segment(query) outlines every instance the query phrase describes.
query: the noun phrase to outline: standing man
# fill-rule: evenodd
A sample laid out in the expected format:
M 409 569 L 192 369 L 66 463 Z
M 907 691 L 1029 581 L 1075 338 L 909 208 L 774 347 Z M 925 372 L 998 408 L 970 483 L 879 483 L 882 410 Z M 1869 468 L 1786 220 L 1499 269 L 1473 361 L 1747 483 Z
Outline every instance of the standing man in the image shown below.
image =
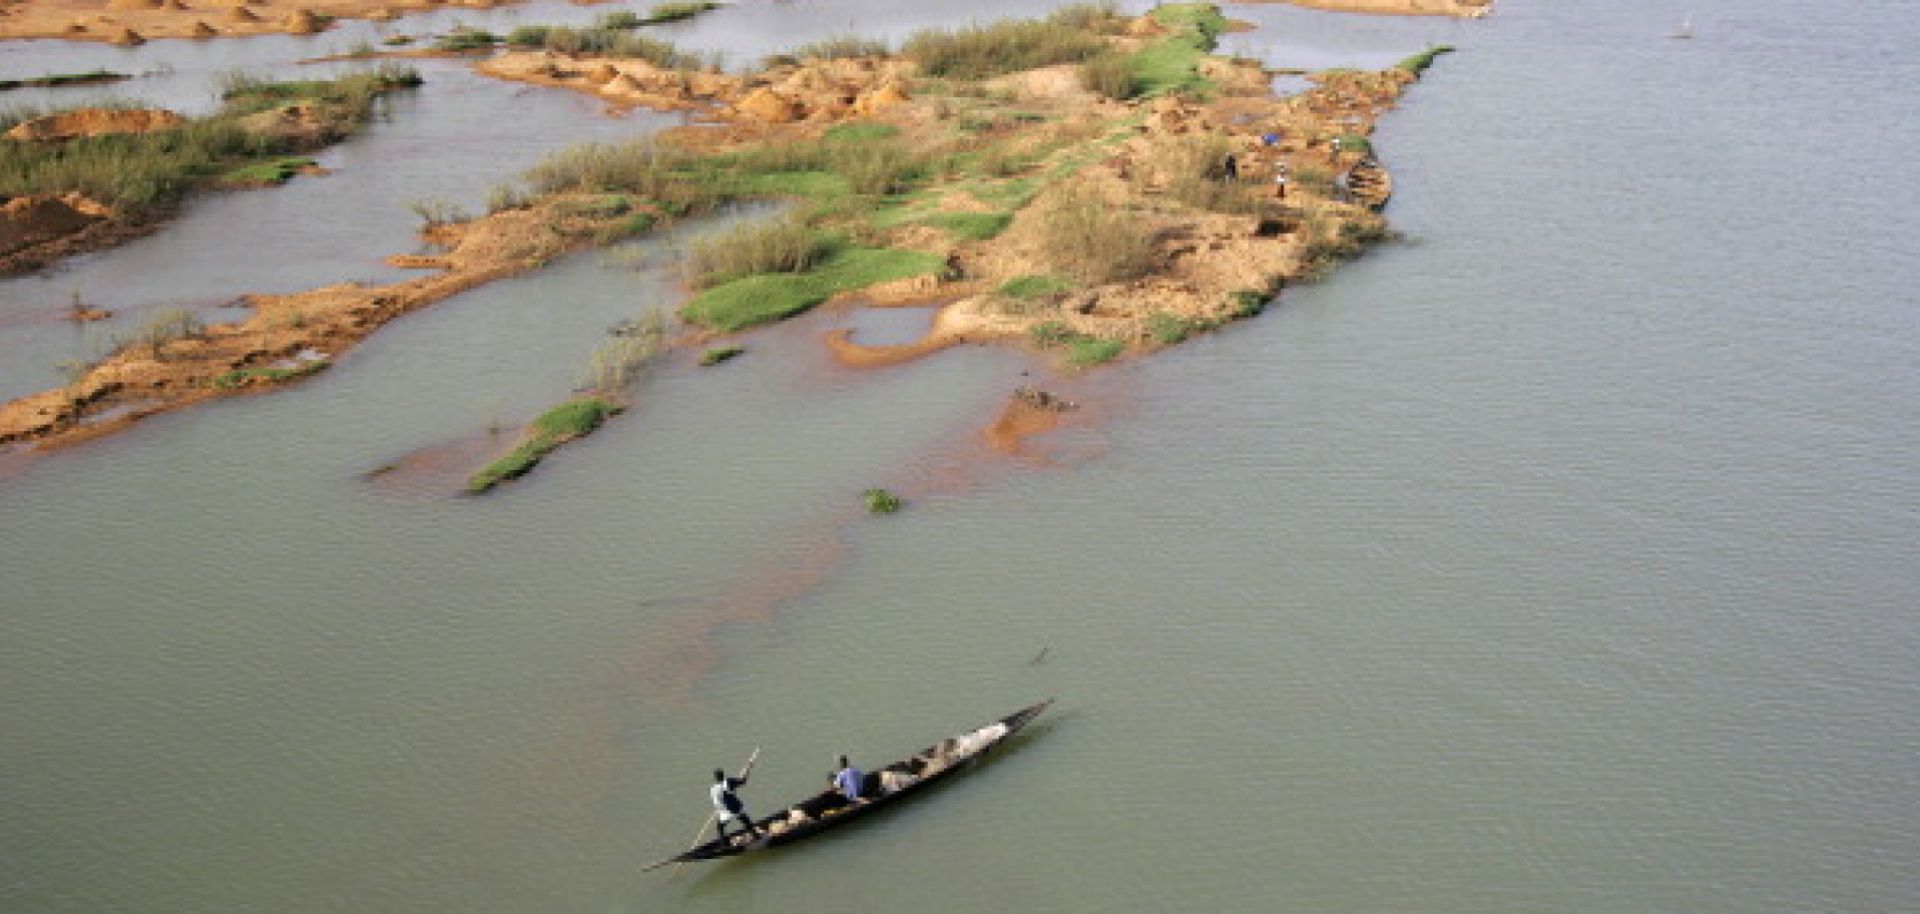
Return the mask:
M 737 818 L 741 822 L 744 833 L 748 835 L 750 840 L 762 834 L 745 810 L 744 805 L 735 791 L 746 785 L 750 766 L 737 778 L 729 778 L 722 769 L 713 770 L 714 782 L 710 789 L 710 796 L 715 808 L 717 837 L 723 840 L 727 838 L 726 826 Z
M 834 789 L 850 802 L 859 800 L 864 777 L 862 772 L 850 764 L 847 756 L 841 755 L 838 760 L 838 767 L 832 776 L 832 782 Z

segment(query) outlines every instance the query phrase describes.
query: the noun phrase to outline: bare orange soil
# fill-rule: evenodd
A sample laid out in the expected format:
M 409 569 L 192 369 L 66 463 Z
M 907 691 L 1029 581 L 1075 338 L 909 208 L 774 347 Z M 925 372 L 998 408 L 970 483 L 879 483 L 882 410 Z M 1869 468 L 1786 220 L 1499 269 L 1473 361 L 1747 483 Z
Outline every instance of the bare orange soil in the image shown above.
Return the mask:
M 311 34 L 323 30 L 332 18 L 388 20 L 413 12 L 450 8 L 488 8 L 497 5 L 493 0 L 285 0 L 0 0 L 0 39 L 29 38 L 59 38 L 135 45 L 157 38 L 207 38 L 278 34 Z
M 1416 76 L 1403 71 L 1328 72 L 1315 90 L 1285 99 L 1272 97 L 1269 75 L 1253 62 L 1208 58 L 1202 68 L 1217 88 L 1207 101 L 1173 95 L 1146 102 L 1112 102 L 1084 90 L 1071 66 L 1000 77 L 983 88 L 987 96 L 937 94 L 938 84 L 918 85 L 908 64 L 894 60 L 812 61 L 748 76 L 660 71 L 638 62 L 577 59 L 542 53 L 503 55 L 481 67 L 486 73 L 593 93 L 617 104 L 700 108 L 719 123 L 677 128 L 670 140 L 696 148 L 723 150 L 806 138 L 852 118 L 891 125 L 910 149 L 953 142 L 960 113 L 994 117 L 983 142 L 1032 155 L 995 182 L 956 177 L 923 193 L 924 218 L 902 222 L 871 243 L 941 254 L 960 280 L 920 277 L 862 291 L 861 296 L 881 302 L 944 300 L 929 337 L 910 347 L 864 347 L 842 336 L 829 345 L 848 364 L 889 364 L 964 341 L 1033 346 L 1035 326 L 1048 322 L 1087 338 L 1119 342 L 1136 354 L 1176 342 L 1159 331 L 1169 319 L 1198 330 L 1244 316 L 1282 282 L 1326 268 L 1325 248 L 1380 233 L 1383 222 L 1371 206 L 1334 194 L 1330 175 L 1353 168 L 1359 155 L 1334 149 L 1332 138 L 1364 134 Z M 448 250 L 444 256 L 394 260 L 438 273 L 389 286 L 338 285 L 290 295 L 249 295 L 252 317 L 162 342 L 130 344 L 59 388 L 0 405 L 0 442 L 59 444 L 101 435 L 141 417 L 236 392 L 274 387 L 321 368 L 391 319 L 480 284 L 520 272 L 592 240 L 607 224 L 574 201 L 549 198 L 429 233 Z M 1137 220 L 1151 237 L 1142 276 L 1081 282 L 1070 291 L 1032 300 L 1013 300 L 995 290 L 1011 279 L 1069 271 L 1047 254 L 1047 215 L 1065 195 L 1096 195 L 1107 212 Z M 955 239 L 927 222 L 936 217 L 1008 208 L 999 192 L 1016 180 L 1040 185 L 1013 207 L 1006 229 L 988 240 Z M 1180 190 L 1202 166 L 1194 150 L 1234 152 L 1240 180 L 1209 185 L 1226 206 L 1185 203 Z M 1016 402 L 1005 431 L 1044 427 L 1058 416 Z M 1284 201 L 1273 200 L 1272 175 L 1284 164 L 1296 180 Z M 1013 120 L 994 113 L 1018 109 L 1029 116 Z
M 336 285 L 288 295 L 251 295 L 244 299 L 255 311 L 245 322 L 217 326 L 157 345 L 127 345 L 66 386 L 0 405 L 0 443 L 35 440 L 48 445 L 70 443 L 108 433 L 146 416 L 233 393 L 263 388 L 319 369 L 389 321 L 464 290 L 538 266 L 588 238 L 600 223 L 569 214 L 564 200 L 551 200 L 530 208 L 510 210 L 471 223 L 439 227 L 428 235 L 448 248 L 444 256 L 411 259 L 403 265 L 437 269 L 435 274 L 388 286 Z

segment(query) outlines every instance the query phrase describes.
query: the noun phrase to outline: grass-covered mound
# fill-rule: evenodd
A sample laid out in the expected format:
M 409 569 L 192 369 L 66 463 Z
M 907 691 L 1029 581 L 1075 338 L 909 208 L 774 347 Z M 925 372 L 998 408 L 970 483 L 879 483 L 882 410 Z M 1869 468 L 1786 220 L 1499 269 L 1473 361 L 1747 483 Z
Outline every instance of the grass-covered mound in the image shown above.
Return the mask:
M 610 416 L 620 411 L 618 405 L 609 400 L 598 397 L 585 397 L 565 402 L 543 414 L 532 423 L 522 441 L 511 451 L 473 475 L 468 482 L 468 492 L 475 494 L 484 493 L 507 481 L 524 475 L 549 454 L 566 442 L 592 433 Z
M 81 137 L 54 142 L 0 142 L 0 197 L 48 195 L 77 192 L 135 218 L 154 215 L 195 190 L 220 183 L 225 175 L 236 174 L 241 184 L 258 183 L 276 161 L 336 141 L 356 131 L 371 116 L 375 100 L 383 94 L 421 83 L 414 70 L 390 66 L 325 81 L 267 82 L 243 75 L 230 75 L 220 111 L 169 130 Z M 17 109 L 0 116 L 0 131 L 41 114 Z M 294 130 L 265 114 L 294 108 L 300 111 Z

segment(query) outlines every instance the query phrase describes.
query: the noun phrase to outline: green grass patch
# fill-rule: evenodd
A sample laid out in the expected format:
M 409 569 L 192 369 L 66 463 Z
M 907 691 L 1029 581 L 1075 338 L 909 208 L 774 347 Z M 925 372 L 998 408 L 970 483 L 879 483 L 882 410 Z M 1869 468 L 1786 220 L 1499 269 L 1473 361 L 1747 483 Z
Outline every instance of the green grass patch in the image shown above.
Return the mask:
M 714 366 L 731 360 L 743 354 L 745 349 L 739 346 L 728 346 L 706 350 L 701 357 L 699 364 L 704 367 Z
M 899 135 L 899 128 L 889 124 L 865 122 L 837 124 L 824 132 L 823 138 L 829 142 L 848 143 L 870 142 L 895 138 Z
M 538 418 L 530 425 L 524 438 L 511 452 L 490 464 L 469 478 L 467 490 L 474 494 L 484 493 L 509 480 L 517 478 L 529 472 L 548 454 L 566 442 L 592 433 L 610 416 L 619 412 L 619 407 L 611 401 L 595 397 L 587 397 L 569 401 L 553 408 Z
M 318 166 L 313 158 L 299 157 L 280 157 L 243 166 L 227 172 L 221 180 L 225 184 L 245 187 L 275 185 L 282 184 L 301 171 Z
M 847 247 L 839 249 L 812 271 L 801 273 L 761 274 L 739 278 L 703 291 L 688 303 L 681 314 L 689 321 L 727 332 L 781 320 L 803 312 L 841 292 L 854 290 L 884 282 L 940 272 L 946 267 L 943 259 L 932 254 L 883 248 Z
M 1155 312 L 1147 317 L 1147 327 L 1149 335 L 1157 342 L 1164 345 L 1172 345 L 1183 341 L 1193 334 L 1208 328 L 1205 323 L 1168 312 Z
M 210 383 L 216 389 L 229 390 L 247 386 L 257 381 L 268 384 L 282 383 L 311 375 L 328 368 L 330 364 L 327 360 L 313 360 L 295 367 L 279 368 L 248 368 L 231 370 L 215 377 Z
M 657 4 L 651 8 L 643 23 L 647 24 L 660 24 L 684 20 L 718 8 L 722 4 L 708 0 L 695 0 L 695 2 L 666 2 Z
M 437 51 L 456 53 L 490 49 L 501 42 L 501 38 L 485 30 L 479 29 L 462 29 L 442 36 L 435 41 L 433 48 Z
M 1067 362 L 1074 367 L 1089 367 L 1111 361 L 1127 349 L 1123 340 L 1101 338 L 1075 331 L 1062 321 L 1044 321 L 1029 327 L 1029 338 L 1036 347 L 1043 349 L 1065 348 L 1067 355 Z
M 1019 300 L 1030 300 L 1063 293 L 1069 291 L 1072 287 L 1071 281 L 1063 277 L 1050 274 L 1029 274 L 1006 281 L 997 291 L 1000 295 Z
M 1401 70 L 1411 73 L 1417 76 L 1423 74 L 1434 62 L 1437 57 L 1443 54 L 1452 53 L 1455 49 L 1452 45 L 1434 45 L 1423 52 L 1411 56 L 1399 62 L 1396 67 Z
M 1010 224 L 1013 214 L 1002 212 L 966 212 L 962 213 L 942 213 L 927 217 L 919 221 L 943 230 L 958 240 L 984 240 L 997 236 Z
M 1121 340 L 1084 337 L 1070 340 L 1066 344 L 1068 351 L 1068 363 L 1076 367 L 1089 367 L 1111 361 L 1125 350 L 1126 344 Z
M 1200 76 L 1198 68 L 1202 59 L 1216 47 L 1218 36 L 1225 28 L 1227 22 L 1216 5 L 1206 3 L 1176 3 L 1159 6 L 1150 13 L 1154 20 L 1168 30 L 1168 34 L 1131 55 L 1130 61 L 1138 95 L 1152 96 L 1177 91 L 1196 91 L 1210 88 L 1211 84 Z

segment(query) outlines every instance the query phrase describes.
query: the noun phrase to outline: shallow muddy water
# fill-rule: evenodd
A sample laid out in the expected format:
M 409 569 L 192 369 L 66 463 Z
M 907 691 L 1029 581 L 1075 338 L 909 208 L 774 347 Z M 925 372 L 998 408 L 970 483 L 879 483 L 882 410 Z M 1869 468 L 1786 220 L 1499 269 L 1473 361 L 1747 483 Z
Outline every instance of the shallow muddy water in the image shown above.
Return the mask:
M 1381 66 L 1440 40 L 1456 44 L 1376 136 L 1398 192 L 1387 213 L 1405 236 L 1249 321 L 1144 362 L 1059 380 L 1017 352 L 967 347 L 881 370 L 839 368 L 819 341 L 836 328 L 885 343 L 912 312 L 822 313 L 744 337 L 745 356 L 711 369 L 672 359 L 642 385 L 630 412 L 493 497 L 452 495 L 493 426 L 513 427 L 564 396 L 607 327 L 675 294 L 671 237 L 639 242 L 640 258 L 594 251 L 458 297 L 391 325 L 309 383 L 169 415 L 17 470 L 0 492 L 0 909 L 11 911 L 1771 911 L 1886 912 L 1918 898 L 1920 579 L 1920 331 L 1910 294 L 1920 183 L 1902 176 L 1920 117 L 1909 83 L 1914 26 L 1896 4 L 1695 6 L 1693 41 L 1667 39 L 1677 16 L 1654 0 L 1576 7 L 1513 0 L 1481 23 L 1343 17 L 1268 6 L 1234 8 L 1262 26 L 1223 45 L 1283 66 Z M 387 274 L 378 257 L 411 246 L 406 201 L 435 193 L 472 200 L 550 147 L 672 121 L 470 78 L 437 63 L 390 120 L 328 154 L 341 170 L 278 190 L 204 200 L 156 237 L 0 288 L 0 393 L 34 390 L 76 331 L 12 316 L 61 306 L 72 283 L 130 310 Z M 764 749 L 745 797 L 757 811 L 818 788 L 836 753 L 871 765 L 1051 694 L 1057 708 L 992 763 L 907 807 L 760 859 L 642 875 L 637 868 L 682 847 L 706 811 L 705 772 Z M 684 41 L 745 57 L 855 25 L 864 35 L 1001 14 L 999 7 L 878 16 L 872 3 L 741 4 L 684 26 Z M 1046 385 L 1083 404 L 1036 452 L 998 457 L 977 436 L 1021 384 Z M 879 485 L 908 499 L 900 515 L 867 516 L 858 496 Z M 234 256 L 270 243 L 299 257 Z

